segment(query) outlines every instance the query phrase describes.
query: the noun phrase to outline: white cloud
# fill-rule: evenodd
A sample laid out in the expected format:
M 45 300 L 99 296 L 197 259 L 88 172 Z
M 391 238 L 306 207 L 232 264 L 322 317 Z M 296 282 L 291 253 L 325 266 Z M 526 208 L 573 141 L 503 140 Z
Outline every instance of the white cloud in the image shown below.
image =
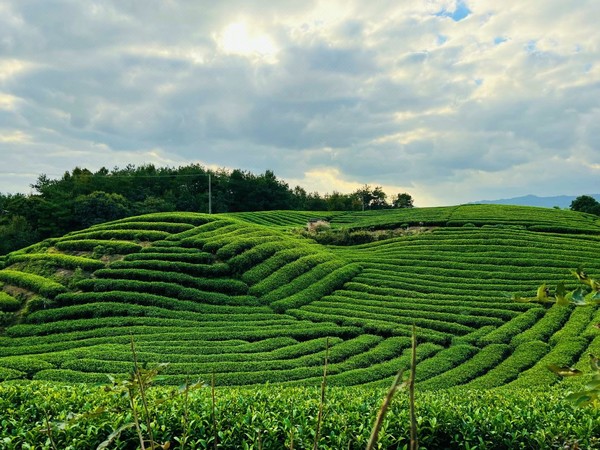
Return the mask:
M 419 2 L 273 1 L 192 2 L 151 0 L 143 4 L 115 1 L 93 3 L 65 0 L 46 5 L 11 0 L 0 3 L 0 121 L 4 129 L 0 143 L 4 171 L 20 174 L 2 177 L 0 191 L 28 190 L 24 174 L 61 174 L 79 164 L 97 168 L 131 163 L 180 164 L 190 162 L 262 172 L 268 168 L 288 180 L 297 180 L 309 190 L 350 190 L 365 183 L 411 192 L 420 206 L 529 194 L 577 194 L 598 180 L 600 135 L 598 131 L 600 84 L 600 31 L 595 23 L 595 0 L 583 0 L 576 5 L 554 0 L 543 3 L 511 1 L 492 3 L 480 0 L 430 0 Z

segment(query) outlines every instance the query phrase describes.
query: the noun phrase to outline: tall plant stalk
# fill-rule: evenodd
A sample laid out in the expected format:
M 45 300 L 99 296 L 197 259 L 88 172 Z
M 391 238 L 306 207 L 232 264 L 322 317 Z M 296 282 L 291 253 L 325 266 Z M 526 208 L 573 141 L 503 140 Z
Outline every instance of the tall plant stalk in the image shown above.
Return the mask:
M 154 435 L 152 429 L 151 420 L 148 406 L 147 401 L 145 387 L 145 380 L 142 379 L 142 375 L 139 366 L 137 358 L 137 354 L 135 348 L 133 336 L 131 336 L 131 349 L 133 357 L 134 363 L 134 371 L 137 382 L 139 387 L 140 393 L 141 398 L 144 411 L 147 429 L 150 439 L 150 446 L 151 450 L 155 450 L 154 441 Z
M 411 361 L 410 377 L 408 385 L 409 395 L 410 425 L 410 450 L 415 450 L 418 448 L 417 427 L 415 407 L 415 386 L 416 364 L 416 329 L 413 323 L 412 330 Z
M 413 324 L 412 331 L 411 360 L 410 376 L 408 382 L 402 382 L 404 371 L 401 367 L 394 379 L 391 386 L 383 400 L 375 421 L 370 438 L 366 446 L 366 450 L 372 450 L 376 447 L 380 430 L 393 398 L 396 392 L 401 388 L 408 387 L 409 393 L 410 438 L 410 443 L 409 450 L 415 450 L 418 448 L 416 414 L 414 401 L 415 401 L 414 389 L 416 369 L 416 329 Z
M 324 364 L 323 375 L 321 386 L 320 399 L 318 415 L 317 420 L 317 424 L 313 446 L 313 450 L 317 450 L 320 437 L 321 426 L 322 422 L 325 399 L 327 379 L 328 358 L 329 350 L 329 336 L 326 340 L 326 348 Z

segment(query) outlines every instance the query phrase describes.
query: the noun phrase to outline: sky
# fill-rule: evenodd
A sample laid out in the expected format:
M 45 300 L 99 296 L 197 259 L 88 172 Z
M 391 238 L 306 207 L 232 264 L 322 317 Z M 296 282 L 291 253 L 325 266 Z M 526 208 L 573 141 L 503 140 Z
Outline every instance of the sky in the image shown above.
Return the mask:
M 55 178 L 76 167 L 98 169 L 148 164 L 175 167 L 196 162 L 208 168 L 244 169 L 257 174 L 269 169 L 292 186 L 300 185 L 308 191 L 350 193 L 365 184 L 382 187 L 390 197 L 401 192 L 410 192 L 417 206 L 447 205 L 532 194 L 540 196 L 577 195 L 600 192 L 600 32 L 597 0 L 564 1 L 418 0 L 373 1 L 337 0 L 222 0 L 0 0 L 0 193 L 28 193 L 40 173 Z

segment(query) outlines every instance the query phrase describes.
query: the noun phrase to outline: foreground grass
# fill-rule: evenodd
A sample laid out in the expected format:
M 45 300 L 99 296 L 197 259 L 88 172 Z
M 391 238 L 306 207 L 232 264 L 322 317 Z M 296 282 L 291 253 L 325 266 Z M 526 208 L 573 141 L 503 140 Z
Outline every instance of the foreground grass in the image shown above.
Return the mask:
M 456 390 L 417 393 L 416 404 L 419 444 L 420 449 L 453 448 L 502 449 L 529 448 L 600 448 L 600 410 L 576 407 L 565 399 L 565 388 L 560 386 L 544 390 L 498 390 L 494 391 Z M 213 405 L 210 387 L 204 387 L 190 392 L 184 400 L 178 388 L 154 387 L 148 393 L 151 421 L 155 442 L 170 442 L 170 448 L 182 448 L 180 443 L 184 435 L 187 449 L 254 449 L 313 448 L 320 401 L 320 388 L 295 388 L 265 385 L 253 388 L 217 388 Z M 8 449 L 35 448 L 84 449 L 95 448 L 117 429 L 131 421 L 131 411 L 126 396 L 101 386 L 56 384 L 47 382 L 7 382 L 0 384 L 0 447 Z M 318 449 L 365 449 L 385 389 L 358 388 L 329 388 L 324 405 Z M 392 404 L 379 435 L 379 449 L 407 449 L 409 441 L 409 412 L 406 392 L 399 392 Z M 138 442 L 135 430 L 128 428 L 111 443 L 110 448 L 121 449 L 137 448 Z

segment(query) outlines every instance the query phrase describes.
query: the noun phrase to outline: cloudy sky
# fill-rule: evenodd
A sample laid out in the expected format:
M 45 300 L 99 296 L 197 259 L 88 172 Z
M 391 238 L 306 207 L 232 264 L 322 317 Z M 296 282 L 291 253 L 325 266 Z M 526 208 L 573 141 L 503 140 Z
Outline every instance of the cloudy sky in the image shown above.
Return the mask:
M 242 168 L 259 174 L 269 168 L 291 185 L 321 192 L 351 192 L 362 184 L 381 185 L 387 193 L 410 192 L 418 206 L 444 205 L 533 194 L 543 196 L 594 193 L 600 190 L 600 32 L 597 0 L 564 1 L 418 0 L 413 1 L 293 0 L 215 1 L 201 0 L 0 0 L 0 192 L 30 192 L 29 186 L 42 172 L 55 178 L 77 166 L 91 169 L 149 163 L 161 166 L 178 166 L 194 162 L 213 168 Z

